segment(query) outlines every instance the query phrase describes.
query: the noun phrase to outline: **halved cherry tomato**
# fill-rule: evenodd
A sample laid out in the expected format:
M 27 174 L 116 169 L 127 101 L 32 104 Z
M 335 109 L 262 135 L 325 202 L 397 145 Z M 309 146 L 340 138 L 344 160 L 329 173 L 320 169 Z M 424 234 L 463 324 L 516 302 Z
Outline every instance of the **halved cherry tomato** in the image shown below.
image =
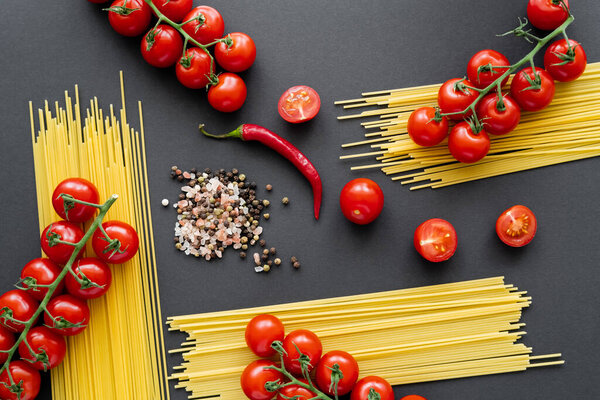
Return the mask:
M 238 32 L 234 32 L 227 35 L 227 36 L 231 41 L 231 45 L 229 46 L 224 42 L 220 42 L 215 45 L 214 53 L 217 63 L 224 69 L 231 72 L 241 72 L 246 70 L 252 66 L 256 58 L 256 47 L 254 42 L 251 37 L 244 33 Z
M 45 228 L 41 235 L 41 247 L 45 254 L 53 261 L 58 264 L 66 264 L 70 258 L 75 248 L 71 245 L 60 243 L 50 246 L 50 238 L 55 237 L 60 240 L 76 244 L 83 238 L 84 232 L 76 225 L 70 222 L 63 221 L 59 221 L 51 224 Z M 84 248 L 82 248 L 76 257 L 79 258 L 83 255 Z
M 144 59 L 152 66 L 160 68 L 165 68 L 174 65 L 181 56 L 183 49 L 183 40 L 178 31 L 169 25 L 161 24 L 147 33 L 142 40 L 141 45 L 141 52 Z
M 15 343 L 15 338 L 13 333 L 7 328 L 1 325 L 0 326 L 0 349 L 4 352 L 0 352 L 0 365 L 4 364 L 8 358 L 8 353 L 4 351 L 9 351 Z
M 145 32 L 150 23 L 152 15 L 150 6 L 143 0 L 116 0 L 111 4 L 108 15 L 109 23 L 116 32 L 124 36 L 133 37 L 138 36 Z
M 258 357 L 269 357 L 277 353 L 270 345 L 275 341 L 283 341 L 284 337 L 284 324 L 276 317 L 269 314 L 262 314 L 254 317 L 247 325 L 245 331 L 245 339 L 248 346 Z
M 244 370 L 241 376 L 241 386 L 244 393 L 250 400 L 272 400 L 276 393 L 267 391 L 265 387 L 265 383 L 271 381 L 279 381 L 283 382 L 283 375 L 279 372 L 272 369 L 265 369 L 265 367 L 271 366 L 275 366 L 276 364 L 268 360 L 256 360 L 248 365 Z
M 37 258 L 28 262 L 23 268 L 21 272 L 22 287 L 28 287 L 27 283 L 29 280 L 32 284 L 47 285 L 52 284 L 63 270 L 60 267 L 49 259 L 45 258 Z M 35 299 L 39 301 L 43 300 L 49 289 L 45 288 L 31 288 L 26 292 L 29 294 Z M 61 281 L 53 293 L 53 297 L 62 293 L 65 284 Z
M 484 97 L 477 105 L 477 114 L 487 133 L 495 135 L 503 135 L 510 132 L 516 128 L 520 120 L 520 107 L 510 95 L 503 95 L 501 104 L 499 101 L 497 93 L 490 93 Z
M 169 19 L 174 22 L 178 23 L 182 22 L 187 13 L 192 9 L 193 5 L 193 0 L 157 0 L 153 2 L 157 9 Z
M 0 296 L 0 314 L 3 312 L 8 313 L 12 313 L 12 317 L 16 320 L 26 322 L 34 315 L 38 308 L 39 304 L 36 300 L 25 291 L 16 289 L 14 289 L 5 293 Z M 5 318 L 0 318 L 0 322 L 12 332 L 21 332 L 25 329 L 25 325 L 21 323 L 10 321 Z
M 313 369 L 317 364 L 321 357 L 322 351 L 322 345 L 320 339 L 311 331 L 303 329 L 299 329 L 291 332 L 285 338 L 283 342 L 283 348 L 285 352 L 283 356 L 285 366 L 288 371 L 289 372 L 295 375 L 301 375 L 302 371 L 301 366 L 298 360 L 300 355 L 296 347 L 297 346 L 302 354 L 307 355 L 310 360 L 309 371 Z
M 288 122 L 295 123 L 305 122 L 314 118 L 319 112 L 321 103 L 319 94 L 315 90 L 308 86 L 302 85 L 294 86 L 288 89 L 283 93 L 278 102 L 278 110 L 281 117 Z
M 204 88 L 209 83 L 209 79 L 214 71 L 211 67 L 211 59 L 207 52 L 197 47 L 192 47 L 188 49 L 187 48 L 185 56 L 182 56 L 176 66 L 176 76 L 180 83 L 189 88 L 194 89 Z
M 375 398 L 375 394 L 371 394 L 372 397 L 368 397 L 372 391 L 379 395 L 379 400 L 394 400 L 394 392 L 389 382 L 382 378 L 377 376 L 367 376 L 358 381 L 352 390 L 350 400 L 368 400 L 371 398 Z
M 490 140 L 484 128 L 477 133 L 475 133 L 470 123 L 463 121 L 454 126 L 450 132 L 448 143 L 449 151 L 455 159 L 463 163 L 473 163 L 479 161 L 488 153 L 490 146 Z
M 561 39 L 554 42 L 546 49 L 544 57 L 544 66 L 548 73 L 557 81 L 565 82 L 574 80 L 581 76 L 585 70 L 587 63 L 587 57 L 585 52 L 581 45 L 574 40 L 569 39 L 569 44 L 565 39 Z
M 460 120 L 472 114 L 470 110 L 464 114 L 459 114 L 463 111 L 478 97 L 478 92 L 467 87 L 475 87 L 469 80 L 455 78 L 447 81 L 440 87 L 437 99 L 442 113 L 459 113 L 447 116 L 447 118 L 454 120 Z
M 531 210 L 525 206 L 521 205 L 515 205 L 502 213 L 497 220 L 496 225 L 496 232 L 500 239 L 506 244 L 513 247 L 521 247 L 526 245 L 531 242 L 535 235 L 537 230 L 537 221 L 535 216 Z
M 412 140 L 418 145 L 423 146 L 433 146 L 438 144 L 444 140 L 448 134 L 448 121 L 446 117 L 441 117 L 441 121 L 435 121 L 434 119 L 436 112 L 435 108 L 431 107 L 421 107 L 412 112 L 408 120 L 407 127 L 407 131 Z
M 477 52 L 469 61 L 467 67 L 467 76 L 469 81 L 473 83 L 474 86 L 481 89 L 485 88 L 507 71 L 510 66 L 508 59 L 502 54 L 494 50 L 488 49 Z M 502 86 L 507 82 L 508 76 L 502 80 Z
M 550 104 L 554 96 L 555 90 L 554 80 L 546 70 L 536 67 L 536 72 L 534 73 L 531 67 L 527 67 L 516 74 L 511 83 L 510 94 L 517 102 L 522 109 L 528 111 L 538 111 L 544 108 Z
M 183 29 L 186 32 L 193 38 L 200 43 L 204 45 L 208 44 L 222 37 L 224 33 L 224 22 L 220 13 L 214 8 L 207 6 L 200 6 L 191 10 L 183 19 L 184 22 Z M 192 21 L 186 23 L 186 21 Z
M 56 332 L 62 335 L 69 336 L 73 336 L 78 334 L 85 330 L 89 321 L 89 308 L 85 301 L 68 294 L 64 294 L 53 299 L 47 304 L 47 313 L 44 314 L 44 323 Z M 61 327 L 60 324 L 62 320 L 75 324 L 79 324 L 79 326 L 73 327 Z M 57 320 L 57 324 L 48 314 L 48 313 Z
M 83 258 L 74 263 L 71 268 L 74 273 L 81 279 L 83 279 L 85 288 L 79 283 L 71 273 L 67 274 L 64 280 L 68 293 L 81 299 L 90 299 L 99 297 L 105 294 L 110 288 L 112 280 L 112 273 L 108 265 L 97 258 L 90 257 Z
M 68 178 L 59 183 L 53 192 L 52 199 L 53 208 L 60 217 L 65 220 L 76 223 L 86 222 L 93 217 L 96 211 L 95 207 L 90 206 L 77 203 L 72 203 L 65 211 L 64 199 L 59 195 L 64 194 L 69 195 L 76 199 L 90 203 L 98 204 L 99 200 L 99 194 L 97 189 L 93 183 L 81 178 Z
M 119 221 L 114 220 L 105 222 L 101 226 L 113 242 L 109 242 L 100 229 L 97 229 L 92 236 L 92 247 L 98 258 L 107 263 L 114 264 L 120 264 L 128 261 L 135 256 L 139 247 L 139 239 L 136 231 L 129 224 Z
M 414 245 L 419 254 L 429 261 L 434 262 L 439 262 L 447 260 L 455 253 L 457 246 L 457 235 L 455 229 L 448 221 L 438 218 L 434 218 L 426 221 L 417 227 L 414 234 Z
M 278 391 L 277 400 L 287 400 L 290 398 L 295 398 L 295 400 L 306 400 L 313 399 L 316 395 L 315 393 L 301 386 L 297 385 L 289 385 L 282 388 Z M 305 379 L 298 379 L 302 382 L 308 384 Z M 285 398 L 282 396 L 286 396 Z
M 8 367 L 14 383 L 19 386 L 15 391 L 11 390 L 12 386 L 7 370 L 4 370 L 0 375 L 0 399 L 5 400 L 32 400 L 36 398 L 40 391 L 41 377 L 39 371 L 37 370 L 28 363 L 20 360 L 11 361 Z M 19 394 L 14 392 L 20 390 L 21 390 Z
M 59 365 L 63 360 L 66 354 L 66 342 L 64 337 L 45 326 L 38 326 L 33 328 L 28 332 L 24 341 L 20 343 L 18 350 L 22 360 L 30 361 L 32 366 L 39 370 L 44 370 L 51 369 Z M 36 354 L 34 356 L 25 342 L 26 341 Z
M 529 0 L 527 8 L 527 16 L 532 25 L 541 30 L 554 30 L 564 22 L 568 17 L 568 13 L 560 1 L 550 0 Z M 569 0 L 563 0 L 567 8 L 569 7 Z
M 376 219 L 380 214 L 383 208 L 384 202 L 384 196 L 383 192 L 377 183 L 367 178 L 357 178 L 347 183 L 343 188 L 340 194 L 340 205 L 344 216 L 352 222 L 362 225 L 370 223 Z
M 316 368 L 316 379 L 318 388 L 325 393 L 333 396 L 336 392 L 337 385 L 337 395 L 343 395 L 349 393 L 354 386 L 358 378 L 359 372 L 359 368 L 358 364 L 352 355 L 344 351 L 333 350 L 323 355 Z M 340 374 L 336 384 L 331 384 L 335 381 L 334 374 Z
M 208 100 L 210 105 L 215 109 L 222 112 L 232 112 L 236 111 L 242 107 L 247 97 L 247 89 L 243 80 L 237 75 L 233 73 L 223 73 L 218 76 L 218 84 L 210 86 L 208 93 Z

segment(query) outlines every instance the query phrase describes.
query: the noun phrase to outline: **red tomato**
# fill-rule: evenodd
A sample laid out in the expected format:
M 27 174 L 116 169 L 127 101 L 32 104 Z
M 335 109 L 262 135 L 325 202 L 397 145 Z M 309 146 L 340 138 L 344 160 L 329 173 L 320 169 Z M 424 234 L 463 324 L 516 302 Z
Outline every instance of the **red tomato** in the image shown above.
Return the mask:
M 506 244 L 513 247 L 521 247 L 527 245 L 535 236 L 537 229 L 537 221 L 535 216 L 530 209 L 522 205 L 515 205 L 502 213 L 497 220 L 496 225 L 496 231 L 500 239 Z
M 562 39 L 554 42 L 547 48 L 544 57 L 544 66 L 547 72 L 557 81 L 565 82 L 574 80 L 581 76 L 585 70 L 587 63 L 587 57 L 585 51 L 579 43 L 570 39 L 568 45 L 566 39 Z
M 66 264 L 70 258 L 74 250 L 73 246 L 61 243 L 50 245 L 50 238 L 55 237 L 60 240 L 72 243 L 77 243 L 84 237 L 84 232 L 76 225 L 70 222 L 62 221 L 58 221 L 45 228 L 41 236 L 41 247 L 45 254 L 53 261 L 58 264 Z M 83 255 L 84 248 L 82 248 L 76 257 L 79 258 Z
M 241 376 L 241 387 L 247 397 L 252 400 L 271 400 L 275 395 L 275 393 L 267 391 L 265 387 L 265 382 L 276 381 L 283 381 L 283 376 L 280 372 L 270 369 L 266 369 L 263 367 L 271 366 L 275 366 L 274 362 L 267 360 L 256 360 L 248 365 L 244 370 Z
M 241 72 L 251 67 L 256 58 L 256 47 L 254 42 L 251 37 L 244 33 L 238 32 L 234 32 L 227 35 L 227 38 L 231 40 L 231 44 L 229 45 L 224 42 L 220 42 L 216 45 L 214 50 L 217 63 L 226 70 L 232 72 Z
M 108 16 L 109 22 L 113 29 L 118 33 L 124 36 L 133 37 L 138 36 L 145 32 L 149 25 L 152 17 L 151 9 L 144 0 L 116 0 L 111 5 Z
M 187 13 L 192 9 L 193 5 L 193 0 L 157 0 L 153 2 L 153 3 L 162 14 L 172 21 L 178 23 L 182 22 Z
M 560 26 L 568 17 L 568 12 L 564 9 L 563 5 L 552 0 L 529 0 L 527 8 L 527 16 L 532 25 L 541 30 L 553 30 Z M 569 4 L 568 0 L 564 0 L 565 5 L 569 8 Z
M 464 163 L 473 163 L 479 161 L 488 153 L 490 146 L 490 140 L 485 130 L 483 128 L 478 134 L 474 133 L 472 126 L 467 122 L 460 122 L 452 128 L 449 135 L 448 144 L 449 150 L 453 157 L 457 160 Z
M 426 221 L 417 227 L 414 234 L 414 245 L 419 254 L 429 261 L 434 262 L 439 262 L 447 260 L 455 253 L 457 246 L 457 235 L 455 229 L 448 221 L 438 218 L 434 218 Z
M 15 343 L 15 338 L 13 333 L 8 329 L 1 325 L 0 326 L 0 350 L 5 351 L 10 350 Z M 5 352 L 0 352 L 0 365 L 4 364 L 8 358 L 8 354 Z
M 144 37 L 141 43 L 141 52 L 144 59 L 152 66 L 160 68 L 165 68 L 174 65 L 180 57 L 183 51 L 183 42 L 182 38 L 175 28 L 161 23 L 159 26 L 149 31 Z
M 66 342 L 64 337 L 54 332 L 46 326 L 38 326 L 31 329 L 27 334 L 25 339 L 29 345 L 36 353 L 36 355 L 32 355 L 27 345 L 24 341 L 19 344 L 19 353 L 22 359 L 32 362 L 32 366 L 39 370 L 44 370 L 51 369 L 59 365 L 63 360 L 66 354 Z
M 423 146 L 433 146 L 438 144 L 444 140 L 448 134 L 448 121 L 446 117 L 441 117 L 441 121 L 435 121 L 436 110 L 432 107 L 421 107 L 412 112 L 408 120 L 407 127 L 407 131 L 412 140 L 418 145 Z
M 102 261 L 96 258 L 82 258 L 72 265 L 72 270 L 78 277 L 83 279 L 82 273 L 85 277 L 83 285 L 87 288 L 82 288 L 82 284 L 79 283 L 71 273 L 67 274 L 65 278 L 65 282 L 68 293 L 81 299 L 90 299 L 99 297 L 105 294 L 110 287 L 112 280 L 112 274 L 110 268 Z M 92 283 L 99 286 L 91 285 Z
M 212 64 L 211 59 L 207 52 L 197 47 L 192 47 L 187 50 L 185 56 L 182 56 L 176 66 L 176 76 L 180 83 L 189 88 L 194 89 L 199 89 L 207 86 L 214 71 L 211 67 Z
M 478 96 L 478 92 L 472 89 L 470 89 L 466 86 L 475 87 L 469 80 L 462 80 L 458 78 L 454 78 L 447 81 L 440 87 L 437 100 L 443 114 L 444 113 L 458 113 L 464 111 Z M 450 119 L 455 120 L 462 120 L 464 117 L 468 117 L 473 112 L 469 111 L 467 113 L 461 114 L 457 114 L 446 116 Z
M 295 400 L 308 400 L 313 398 L 317 395 L 308 389 L 298 385 L 289 385 L 280 389 L 278 392 L 277 400 L 289 400 L 289 398 L 294 398 L 296 395 Z M 308 383 L 304 379 L 300 379 L 304 383 Z M 286 396 L 285 398 L 282 396 Z
M 64 294 L 53 299 L 47 304 L 47 313 L 44 314 L 44 323 L 58 333 L 67 336 L 74 336 L 86 329 L 89 319 L 89 309 L 86 302 L 68 294 Z M 60 327 L 61 321 L 67 321 L 73 324 L 81 324 L 77 327 Z M 49 317 L 48 312 L 57 320 L 57 324 Z
M 469 81 L 472 82 L 475 87 L 484 89 L 506 72 L 510 66 L 508 59 L 502 54 L 494 50 L 488 49 L 477 52 L 469 61 L 467 67 L 467 76 Z M 506 78 L 502 80 L 502 86 L 508 81 L 508 75 Z M 504 68 L 497 68 L 499 67 L 506 67 Z
M 427 400 L 427 399 L 419 395 L 408 395 L 403 397 L 399 400 Z
M 516 74 L 511 83 L 510 93 L 522 109 L 528 111 L 538 111 L 544 108 L 550 104 L 554 96 L 555 91 L 555 87 L 553 79 L 548 72 L 543 69 L 536 67 L 535 75 L 531 67 L 527 67 Z M 534 87 L 533 90 L 529 88 Z
M 71 222 L 78 223 L 86 222 L 93 217 L 96 211 L 95 207 L 84 205 L 77 203 L 71 203 L 68 207 L 68 211 L 66 212 L 63 198 L 59 195 L 64 194 L 69 195 L 76 199 L 90 203 L 98 204 L 99 200 L 99 194 L 97 188 L 90 182 L 81 178 L 68 178 L 59 183 L 55 189 L 52 196 L 52 201 L 53 207 L 56 212 L 61 218 Z
M 189 21 L 183 25 L 183 29 L 193 38 L 200 43 L 204 45 L 208 44 L 222 37 L 224 33 L 224 23 L 221 14 L 214 8 L 207 6 L 200 6 L 191 10 L 183 19 L 184 22 Z
M 303 329 L 299 329 L 291 332 L 285 338 L 283 342 L 283 347 L 286 353 L 283 356 L 285 367 L 287 371 L 295 375 L 301 375 L 302 371 L 301 366 L 298 360 L 300 356 L 296 347 L 297 346 L 302 354 L 308 356 L 310 364 L 308 367 L 309 372 L 315 367 L 321 357 L 322 351 L 322 344 L 318 337 L 311 331 Z
M 318 388 L 322 391 L 330 395 L 335 395 L 336 391 L 334 383 L 333 385 L 336 364 L 341 372 L 341 376 L 337 382 L 337 395 L 343 395 L 349 393 L 354 386 L 358 378 L 359 372 L 358 364 L 352 355 L 346 352 L 333 350 L 323 355 L 316 368 L 316 379 Z
M 378 184 L 371 180 L 366 178 L 357 178 L 347 183 L 343 188 L 340 194 L 340 205 L 344 216 L 352 222 L 362 225 L 370 223 L 376 219 L 382 211 L 384 203 L 384 196 L 382 191 Z
M 245 83 L 238 75 L 231 73 L 223 73 L 218 76 L 218 84 L 210 86 L 208 93 L 208 100 L 211 106 L 215 109 L 222 112 L 232 112 L 236 111 L 242 107 L 246 99 L 247 93 L 247 89 Z
M 269 357 L 276 354 L 276 351 L 270 345 L 275 341 L 283 341 L 284 337 L 284 324 L 276 317 L 269 314 L 262 314 L 254 317 L 248 324 L 245 331 L 245 339 L 248 346 L 258 357 Z
M 503 135 L 510 132 L 516 128 L 520 120 L 521 113 L 519 106 L 513 98 L 509 95 L 503 95 L 502 101 L 499 105 L 497 93 L 490 93 L 484 97 L 477 105 L 477 113 L 484 126 L 487 133 L 495 135 Z
M 63 270 L 48 258 L 36 258 L 27 263 L 23 268 L 21 272 L 22 287 L 28 287 L 27 282 L 33 279 L 32 284 L 47 285 L 52 284 Z M 33 298 L 41 302 L 49 290 L 46 288 L 32 288 L 27 291 Z M 61 281 L 52 295 L 54 297 L 57 295 L 61 294 L 65 284 Z
M 3 312 L 12 312 L 12 316 L 15 320 L 26 322 L 34 315 L 38 308 L 39 304 L 36 300 L 25 291 L 16 289 L 14 289 L 5 293 L 0 296 L 0 314 Z M 0 322 L 12 332 L 21 332 L 25 329 L 25 325 L 13 321 L 9 321 L 5 318 L 0 318 Z
M 350 400 L 369 400 L 369 393 L 372 391 L 378 394 L 380 400 L 394 400 L 394 393 L 392 388 L 388 381 L 377 376 L 367 376 L 358 381 L 352 391 Z
M 97 229 L 92 238 L 92 246 L 98 258 L 107 263 L 116 264 L 124 263 L 134 257 L 138 250 L 139 246 L 139 239 L 136 231 L 129 225 L 120 221 L 109 221 L 102 224 L 103 229 L 114 242 L 109 242 L 100 229 Z
M 20 385 L 20 389 L 16 387 L 13 388 L 9 379 L 7 370 L 4 370 L 0 375 L 0 398 L 4 400 L 33 400 L 38 394 L 40 390 L 41 378 L 39 372 L 28 363 L 23 361 L 18 360 L 16 361 L 11 361 L 8 367 L 15 385 Z M 20 394 L 14 393 L 20 390 Z
M 298 123 L 308 121 L 314 118 L 319 113 L 321 102 L 319 94 L 309 86 L 300 85 L 298 86 L 294 86 L 286 90 L 279 99 L 278 106 L 278 110 L 281 117 L 288 122 L 293 123 Z

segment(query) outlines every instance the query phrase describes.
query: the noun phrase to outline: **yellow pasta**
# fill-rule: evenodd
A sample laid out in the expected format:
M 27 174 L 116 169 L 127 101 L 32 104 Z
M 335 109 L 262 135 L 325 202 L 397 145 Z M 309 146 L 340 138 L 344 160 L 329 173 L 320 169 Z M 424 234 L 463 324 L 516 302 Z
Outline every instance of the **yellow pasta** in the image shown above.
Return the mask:
M 126 222 L 135 228 L 140 238 L 140 248 L 138 254 L 126 264 L 111 266 L 114 281 L 106 296 L 88 301 L 91 316 L 89 325 L 82 334 L 67 339 L 67 354 L 63 363 L 51 372 L 53 398 L 63 400 L 160 399 L 169 398 L 166 382 L 166 367 L 156 271 L 156 264 L 149 199 L 141 102 L 138 102 L 141 132 L 137 132 L 129 126 L 125 109 L 123 79 L 121 74 L 122 107 L 116 116 L 112 104 L 105 115 L 94 97 L 82 118 L 78 90 L 75 86 L 75 104 L 65 91 L 65 108 L 54 102 L 53 113 L 48 102 L 38 112 L 39 128 L 36 133 L 33 106 L 30 102 L 31 124 L 40 232 L 49 224 L 59 219 L 51 204 L 53 188 L 62 180 L 69 177 L 81 177 L 92 181 L 98 189 L 102 201 L 113 194 L 118 194 L 119 198 L 104 220 L 116 219 Z M 89 242 L 85 255 L 95 256 Z

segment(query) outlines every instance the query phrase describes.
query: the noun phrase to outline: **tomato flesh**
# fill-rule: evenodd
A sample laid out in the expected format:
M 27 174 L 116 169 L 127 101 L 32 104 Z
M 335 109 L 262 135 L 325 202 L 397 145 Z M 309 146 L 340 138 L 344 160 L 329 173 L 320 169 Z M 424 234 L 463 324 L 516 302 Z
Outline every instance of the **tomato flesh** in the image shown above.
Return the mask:
M 426 221 L 417 227 L 414 236 L 414 245 L 419 254 L 429 261 L 434 262 L 439 262 L 447 260 L 455 253 L 457 246 L 457 235 L 455 229 L 448 221 L 439 218 L 435 218 Z
M 515 205 L 502 213 L 497 220 L 496 225 L 496 232 L 500 239 L 506 244 L 513 247 L 521 247 L 526 245 L 531 242 L 535 235 L 537 230 L 537 221 L 533 212 L 525 206 L 521 205 Z
M 281 117 L 288 122 L 293 123 L 298 123 L 308 121 L 314 118 L 319 112 L 321 103 L 319 94 L 315 90 L 308 86 L 302 85 L 294 86 L 286 90 L 279 99 L 278 106 L 278 110 Z

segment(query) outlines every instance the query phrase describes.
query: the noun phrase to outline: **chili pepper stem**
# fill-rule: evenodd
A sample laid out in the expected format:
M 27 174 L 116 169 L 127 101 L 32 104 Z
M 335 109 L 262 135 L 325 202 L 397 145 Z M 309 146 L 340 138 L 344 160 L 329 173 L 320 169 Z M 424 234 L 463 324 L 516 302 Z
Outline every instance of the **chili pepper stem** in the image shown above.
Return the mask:
M 232 138 L 238 138 L 243 140 L 242 131 L 243 133 L 243 125 L 240 126 L 234 130 L 230 132 L 223 134 L 212 134 L 207 132 L 204 128 L 204 124 L 200 124 L 199 129 L 201 133 L 208 137 L 219 139 Z

